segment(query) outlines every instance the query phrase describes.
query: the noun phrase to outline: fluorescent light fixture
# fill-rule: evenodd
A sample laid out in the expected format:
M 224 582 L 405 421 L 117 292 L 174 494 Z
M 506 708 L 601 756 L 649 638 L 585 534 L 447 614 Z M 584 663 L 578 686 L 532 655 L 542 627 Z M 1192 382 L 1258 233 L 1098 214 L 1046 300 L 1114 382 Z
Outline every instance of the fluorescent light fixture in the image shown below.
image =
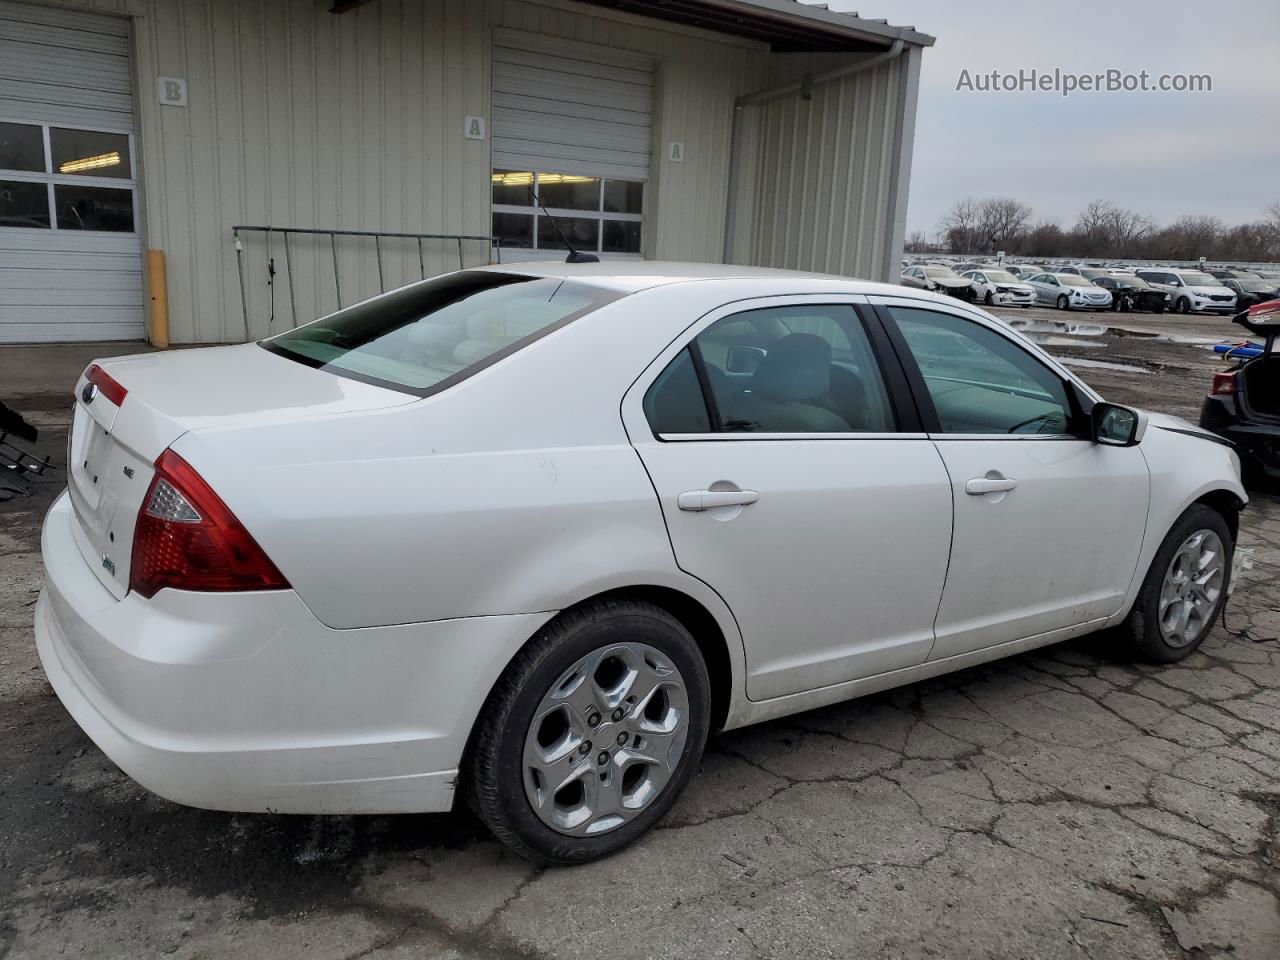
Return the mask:
M 491 175 L 492 182 L 497 185 L 508 186 L 532 186 L 534 174 L 530 172 L 496 172 Z M 539 185 L 595 182 L 598 178 L 585 176 L 549 173 L 539 173 L 538 178 Z
M 108 153 L 64 162 L 59 167 L 59 173 L 70 174 L 117 165 L 121 163 L 121 157 L 119 152 L 113 151 Z

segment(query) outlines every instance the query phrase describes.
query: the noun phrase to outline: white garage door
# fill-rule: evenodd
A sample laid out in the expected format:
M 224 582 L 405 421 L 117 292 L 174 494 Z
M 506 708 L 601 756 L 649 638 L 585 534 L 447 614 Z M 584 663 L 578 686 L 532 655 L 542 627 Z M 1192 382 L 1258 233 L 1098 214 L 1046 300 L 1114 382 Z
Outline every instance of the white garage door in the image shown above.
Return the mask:
M 127 19 L 0 0 L 0 342 L 130 339 L 142 338 L 145 329 L 141 242 L 138 230 L 129 28 Z
M 631 52 L 498 29 L 493 50 L 493 103 L 492 114 L 494 233 L 503 239 L 504 258 L 517 250 L 564 249 L 556 228 L 535 210 L 528 187 L 533 186 L 577 247 L 606 254 L 638 256 L 641 250 L 645 182 L 649 175 L 654 71 L 651 59 Z

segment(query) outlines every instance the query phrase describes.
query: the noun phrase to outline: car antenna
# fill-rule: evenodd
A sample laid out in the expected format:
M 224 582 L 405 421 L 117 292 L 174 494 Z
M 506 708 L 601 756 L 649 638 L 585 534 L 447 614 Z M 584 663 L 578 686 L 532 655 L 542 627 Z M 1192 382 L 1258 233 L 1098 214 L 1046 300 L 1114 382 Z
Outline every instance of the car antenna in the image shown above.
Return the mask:
M 531 185 L 526 185 L 535 203 L 552 223 L 558 235 L 570 252 L 565 261 L 567 263 L 592 263 L 599 262 L 599 257 L 594 254 L 580 252 L 574 248 L 558 222 L 548 211 Z

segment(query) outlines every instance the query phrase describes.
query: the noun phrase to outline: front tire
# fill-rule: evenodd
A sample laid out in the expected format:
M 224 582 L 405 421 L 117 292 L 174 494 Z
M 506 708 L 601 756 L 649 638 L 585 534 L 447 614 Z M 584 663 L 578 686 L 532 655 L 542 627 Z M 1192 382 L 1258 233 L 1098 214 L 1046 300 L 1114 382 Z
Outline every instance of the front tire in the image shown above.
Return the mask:
M 1066 295 L 1060 295 L 1057 299 L 1056 304 L 1058 310 L 1070 310 L 1069 299 Z
M 1209 632 L 1226 599 L 1234 545 L 1227 523 L 1220 513 L 1202 504 L 1196 504 L 1183 513 L 1166 536 L 1155 556 L 1132 609 L 1121 628 L 1134 659 L 1155 663 L 1172 663 L 1183 659 L 1198 649 Z
M 558 617 L 542 629 L 509 664 L 482 708 L 465 764 L 468 798 L 474 810 L 499 840 L 523 857 L 542 863 L 572 865 L 610 855 L 642 836 L 668 811 L 697 768 L 709 731 L 711 697 L 707 668 L 695 640 L 681 623 L 658 606 L 635 600 L 600 601 Z
M 1182 297 L 1177 300 L 1176 307 L 1176 311 L 1180 314 L 1189 314 L 1191 311 L 1191 305 L 1189 299 Z
M 987 290 L 985 294 L 983 299 L 984 305 L 989 306 L 994 306 L 994 296 L 991 290 Z

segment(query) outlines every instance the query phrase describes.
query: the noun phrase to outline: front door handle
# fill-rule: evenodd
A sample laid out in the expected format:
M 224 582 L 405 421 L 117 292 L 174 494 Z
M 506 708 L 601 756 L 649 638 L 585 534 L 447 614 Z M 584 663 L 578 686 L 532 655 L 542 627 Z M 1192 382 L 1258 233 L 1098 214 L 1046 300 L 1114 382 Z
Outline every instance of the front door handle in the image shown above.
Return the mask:
M 694 490 L 680 493 L 677 498 L 677 504 L 680 510 L 689 511 L 703 511 L 718 507 L 735 506 L 745 506 L 755 503 L 759 498 L 758 491 L 745 490 Z
M 1017 480 L 1010 478 L 984 478 L 969 479 L 965 485 L 965 490 L 968 495 L 979 496 L 987 494 L 1011 491 L 1017 487 Z

